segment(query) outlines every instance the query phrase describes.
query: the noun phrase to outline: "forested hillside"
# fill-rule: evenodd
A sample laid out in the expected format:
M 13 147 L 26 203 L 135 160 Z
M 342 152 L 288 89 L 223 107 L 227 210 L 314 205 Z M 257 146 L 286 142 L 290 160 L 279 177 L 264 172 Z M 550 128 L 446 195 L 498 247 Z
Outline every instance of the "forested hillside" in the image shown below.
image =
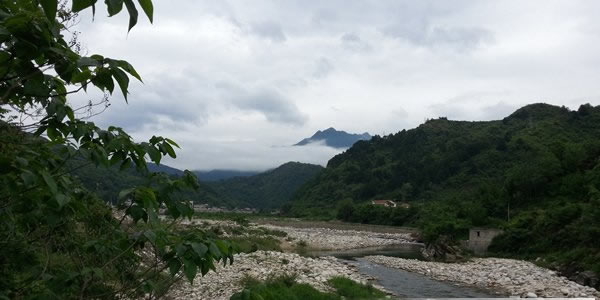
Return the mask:
M 133 166 L 122 171 L 117 167 L 97 167 L 89 162 L 81 159 L 78 159 L 68 163 L 77 170 L 73 173 L 89 191 L 95 192 L 102 200 L 116 204 L 118 198 L 119 192 L 133 185 L 138 185 L 147 184 L 148 179 L 141 175 Z M 221 197 L 209 186 L 202 182 L 198 182 L 199 186 L 197 190 L 190 189 L 177 193 L 178 196 L 199 203 L 205 203 L 214 206 L 224 206 L 235 207 L 235 204 Z M 163 165 L 158 166 L 153 163 L 147 163 L 148 169 L 152 172 L 163 172 L 171 176 L 176 177 L 183 173 L 183 171 Z
M 250 207 L 271 209 L 280 207 L 289 201 L 293 193 L 301 186 L 314 177 L 323 169 L 321 166 L 296 162 L 288 162 L 275 169 L 264 172 L 257 175 L 246 177 L 237 177 L 219 181 L 206 183 L 220 195 L 234 203 L 238 203 L 238 207 Z
M 256 175 L 262 172 L 257 171 L 251 171 L 229 170 L 220 170 L 216 170 L 204 171 L 194 171 L 194 173 L 198 179 L 198 180 L 203 181 L 215 181 L 224 180 L 236 177 L 246 177 Z
M 340 218 L 352 221 L 398 225 L 411 224 L 421 226 L 426 239 L 434 239 L 442 233 L 457 237 L 465 235 L 470 226 L 488 226 L 505 228 L 507 233 L 496 241 L 491 249 L 501 254 L 531 257 L 542 256 L 562 264 L 575 264 L 574 268 L 591 268 L 600 273 L 600 112 L 600 108 L 584 104 L 576 111 L 544 104 L 533 104 L 522 108 L 502 120 L 483 122 L 451 121 L 444 118 L 430 120 L 416 128 L 383 137 L 376 136 L 371 141 L 359 141 L 351 148 L 330 160 L 325 170 L 303 187 L 294 197 L 290 213 L 297 216 L 335 217 L 336 211 Z M 410 203 L 410 211 L 384 210 L 360 204 L 372 199 L 393 199 Z
M 255 208 L 266 208 L 271 209 L 278 208 L 289 201 L 292 195 L 298 188 L 316 175 L 323 167 L 315 165 L 291 162 L 279 167 L 253 176 L 237 177 L 224 180 L 209 182 L 198 181 L 199 188 L 195 190 L 189 190 L 176 194 L 179 196 L 197 203 L 205 203 L 215 207 L 242 208 L 246 207 Z M 146 179 L 132 167 L 122 171 L 117 167 L 108 168 L 96 167 L 88 161 L 78 159 L 69 163 L 77 171 L 73 172 L 86 188 L 93 192 L 106 201 L 116 203 L 120 191 L 134 185 L 146 184 Z M 183 171 L 163 165 L 158 166 L 153 163 L 148 163 L 148 170 L 155 172 L 162 172 L 175 177 L 179 176 Z

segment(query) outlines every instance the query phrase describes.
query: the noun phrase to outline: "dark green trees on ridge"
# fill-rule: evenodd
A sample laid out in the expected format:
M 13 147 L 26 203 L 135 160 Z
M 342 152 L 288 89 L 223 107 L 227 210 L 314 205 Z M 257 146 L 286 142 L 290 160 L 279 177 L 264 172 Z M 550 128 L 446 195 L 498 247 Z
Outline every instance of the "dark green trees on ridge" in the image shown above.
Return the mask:
M 432 240 L 441 234 L 450 235 L 456 238 L 465 237 L 469 227 L 477 226 L 502 227 L 508 232 L 491 248 L 499 254 L 526 257 L 541 256 L 563 264 L 572 263 L 581 268 L 591 268 L 600 273 L 600 217 L 600 108 L 585 104 L 576 110 L 544 104 L 532 104 L 522 108 L 502 120 L 482 122 L 452 121 L 443 118 L 430 120 L 416 128 L 383 137 L 376 136 L 370 141 L 361 141 L 329 161 L 327 168 L 295 194 L 290 212 L 297 216 L 335 217 L 337 204 L 347 220 L 371 223 L 420 226 L 425 240 Z M 413 211 L 407 214 L 400 209 L 383 211 L 366 204 L 373 199 L 392 199 L 409 202 Z M 348 200 L 353 203 L 355 212 L 362 209 L 361 214 L 349 214 Z M 409 183 L 411 189 L 402 189 Z

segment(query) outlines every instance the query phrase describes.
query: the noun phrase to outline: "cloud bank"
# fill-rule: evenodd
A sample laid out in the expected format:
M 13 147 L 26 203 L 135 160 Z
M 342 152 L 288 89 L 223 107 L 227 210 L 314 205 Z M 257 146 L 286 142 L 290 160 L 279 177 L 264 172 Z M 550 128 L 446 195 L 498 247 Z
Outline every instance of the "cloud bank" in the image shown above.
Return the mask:
M 155 25 L 142 20 L 128 35 L 126 15 L 106 19 L 99 11 L 93 23 L 90 15 L 84 14 L 78 27 L 87 53 L 98 53 L 130 61 L 143 77 L 144 83 L 133 83 L 128 105 L 117 93 L 111 98 L 111 108 L 94 119 L 101 125 L 112 124 L 123 127 L 139 140 L 157 134 L 174 138 L 182 147 L 178 159 L 169 163 L 178 168 L 199 169 L 219 168 L 263 170 L 291 160 L 325 164 L 337 151 L 318 145 L 299 149 L 284 147 L 311 135 L 317 130 L 332 127 L 350 132 L 366 132 L 383 135 L 414 127 L 428 118 L 445 116 L 451 119 L 472 120 L 500 119 L 519 107 L 532 102 L 546 102 L 575 108 L 582 103 L 600 104 L 598 81 L 600 77 L 600 21 L 594 13 L 600 9 L 600 3 L 593 1 L 360 1 L 356 0 L 310 1 L 222 1 L 182 0 L 176 2 L 155 0 Z M 77 94 L 71 101 L 81 102 L 102 97 L 98 93 Z

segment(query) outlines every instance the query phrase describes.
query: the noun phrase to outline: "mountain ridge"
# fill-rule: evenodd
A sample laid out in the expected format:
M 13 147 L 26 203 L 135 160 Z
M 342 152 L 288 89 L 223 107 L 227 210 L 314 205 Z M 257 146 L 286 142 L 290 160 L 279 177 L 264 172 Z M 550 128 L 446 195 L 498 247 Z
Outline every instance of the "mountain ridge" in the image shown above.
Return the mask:
M 319 130 L 309 138 L 306 138 L 295 144 L 292 146 L 302 146 L 314 143 L 324 142 L 326 146 L 337 148 L 349 148 L 355 143 L 360 140 L 369 140 L 372 136 L 367 132 L 360 134 L 352 134 L 345 131 L 339 131 L 332 127 L 330 127 L 322 131 Z
M 333 157 L 322 172 L 299 189 L 292 198 L 288 212 L 294 217 L 332 218 L 361 223 L 419 227 L 426 242 L 435 243 L 442 235 L 454 240 L 467 238 L 469 229 L 475 227 L 503 228 L 504 233 L 494 239 L 489 249 L 494 255 L 532 259 L 538 258 L 567 275 L 585 271 L 600 273 L 600 142 L 600 106 L 582 105 L 576 110 L 540 103 L 536 103 L 520 108 L 502 120 L 488 121 L 452 121 L 445 118 L 431 119 L 416 128 L 381 137 L 376 136 L 369 141 L 360 141 L 344 152 Z M 387 199 L 405 202 L 410 208 L 389 209 L 368 205 L 372 199 Z

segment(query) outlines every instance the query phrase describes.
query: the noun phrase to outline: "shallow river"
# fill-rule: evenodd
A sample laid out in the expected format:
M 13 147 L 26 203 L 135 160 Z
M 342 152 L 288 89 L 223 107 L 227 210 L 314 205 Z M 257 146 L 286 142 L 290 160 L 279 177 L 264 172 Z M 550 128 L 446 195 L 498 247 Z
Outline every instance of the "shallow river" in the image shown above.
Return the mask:
M 357 250 L 333 251 L 312 251 L 308 253 L 311 256 L 322 256 L 329 255 L 347 260 L 356 265 L 361 273 L 377 278 L 377 283 L 397 296 L 403 298 L 424 298 L 428 297 L 445 298 L 483 298 L 500 297 L 500 295 L 496 295 L 491 292 L 467 286 L 460 286 L 447 282 L 437 281 L 416 273 L 410 272 L 373 263 L 363 259 L 361 257 L 372 255 L 382 255 L 406 258 L 411 258 L 418 259 L 422 258 L 420 252 L 422 245 L 418 244 L 406 244 L 404 245 L 388 247 L 368 248 Z

